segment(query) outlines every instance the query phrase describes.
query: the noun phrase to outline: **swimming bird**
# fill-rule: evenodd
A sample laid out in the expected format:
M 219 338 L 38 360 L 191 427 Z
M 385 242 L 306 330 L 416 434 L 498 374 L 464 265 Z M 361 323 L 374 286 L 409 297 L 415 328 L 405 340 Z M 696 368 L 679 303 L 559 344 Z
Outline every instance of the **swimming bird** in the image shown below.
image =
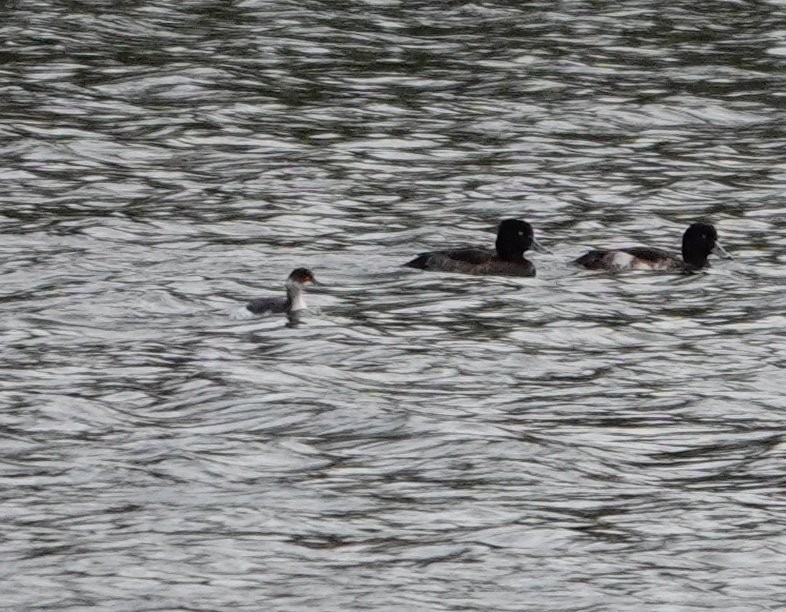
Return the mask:
M 648 247 L 638 247 L 603 250 L 591 250 L 574 261 L 578 265 L 588 269 L 617 271 L 630 270 L 649 270 L 679 272 L 691 272 L 696 271 L 708 265 L 708 257 L 711 253 L 726 259 L 732 258 L 718 242 L 716 229 L 710 223 L 697 222 L 689 226 L 682 236 L 682 259 L 665 251 Z
M 285 284 L 286 290 L 286 298 L 280 298 L 276 297 L 255 299 L 248 303 L 246 307 L 252 314 L 281 313 L 292 314 L 307 308 L 304 298 L 305 287 L 306 283 L 318 284 L 313 274 L 308 268 L 295 268 L 290 274 Z
M 535 275 L 535 266 L 522 255 L 531 247 L 540 252 L 549 252 L 534 237 L 532 226 L 528 222 L 517 219 L 506 219 L 499 223 L 496 241 L 496 250 L 471 247 L 422 253 L 404 265 L 409 267 L 432 271 L 455 272 L 478 275 L 497 275 L 530 277 Z

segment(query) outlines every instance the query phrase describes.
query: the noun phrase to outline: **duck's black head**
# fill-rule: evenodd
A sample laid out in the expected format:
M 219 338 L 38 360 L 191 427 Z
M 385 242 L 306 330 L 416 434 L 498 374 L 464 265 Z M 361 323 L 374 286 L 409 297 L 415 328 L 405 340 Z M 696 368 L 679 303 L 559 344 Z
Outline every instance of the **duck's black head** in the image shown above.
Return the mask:
M 534 238 L 533 228 L 528 222 L 517 219 L 507 219 L 500 222 L 496 240 L 496 249 L 499 257 L 504 260 L 509 261 L 522 260 L 524 252 L 532 246 Z
M 689 226 L 683 235 L 682 246 L 682 251 L 683 259 L 687 264 L 697 267 L 702 267 L 706 265 L 709 254 L 715 252 L 722 256 L 729 256 L 717 243 L 717 232 L 713 225 L 701 222 L 697 222 Z

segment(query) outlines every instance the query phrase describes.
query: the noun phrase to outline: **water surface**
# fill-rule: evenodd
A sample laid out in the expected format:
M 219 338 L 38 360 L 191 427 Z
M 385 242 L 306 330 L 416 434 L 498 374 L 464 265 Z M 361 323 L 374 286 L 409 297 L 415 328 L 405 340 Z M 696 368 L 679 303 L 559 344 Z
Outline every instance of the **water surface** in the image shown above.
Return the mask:
M 529 610 L 775 610 L 786 606 L 784 492 L 784 232 L 786 7 L 781 3 L 527 2 L 181 2 L 32 2 L 2 7 L 0 64 L 0 337 L 4 365 L 0 390 L 0 546 L 4 603 L 8 609 Z M 612 276 L 576 270 L 568 262 L 591 246 L 644 244 L 677 250 L 684 227 L 698 218 L 711 220 L 734 258 L 691 277 L 638 274 Z M 466 244 L 493 244 L 496 223 L 506 217 L 526 218 L 553 254 L 532 254 L 539 276 L 525 280 L 429 274 L 400 267 L 421 250 Z M 311 267 L 323 285 L 309 293 L 310 311 L 297 327 L 281 316 L 237 321 L 229 315 L 252 296 L 283 294 L 283 279 L 297 266 Z

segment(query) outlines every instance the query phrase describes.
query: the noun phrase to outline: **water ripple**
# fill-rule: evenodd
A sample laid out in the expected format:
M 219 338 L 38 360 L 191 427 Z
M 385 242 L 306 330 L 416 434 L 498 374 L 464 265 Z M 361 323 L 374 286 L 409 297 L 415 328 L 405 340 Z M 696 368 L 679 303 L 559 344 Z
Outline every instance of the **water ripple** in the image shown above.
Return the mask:
M 322 609 L 770 610 L 784 606 L 782 512 L 784 320 L 782 179 L 783 12 L 777 3 L 670 4 L 507 3 L 291 2 L 69 3 L 36 0 L 2 7 L 1 179 L 0 337 L 4 359 L 0 407 L 4 604 L 12 609 L 105 607 L 133 611 L 142 600 L 159 608 Z M 686 225 L 703 217 L 716 224 L 722 245 L 736 257 L 689 277 L 590 274 L 567 263 L 592 246 L 645 244 L 677 251 Z M 450 245 L 493 245 L 495 225 L 502 217 L 525 217 L 553 254 L 532 254 L 539 276 L 530 280 L 421 273 L 400 266 L 417 253 Z M 309 313 L 295 326 L 282 317 L 235 320 L 228 315 L 254 296 L 283 294 L 283 280 L 297 265 L 313 268 L 322 285 L 309 291 Z

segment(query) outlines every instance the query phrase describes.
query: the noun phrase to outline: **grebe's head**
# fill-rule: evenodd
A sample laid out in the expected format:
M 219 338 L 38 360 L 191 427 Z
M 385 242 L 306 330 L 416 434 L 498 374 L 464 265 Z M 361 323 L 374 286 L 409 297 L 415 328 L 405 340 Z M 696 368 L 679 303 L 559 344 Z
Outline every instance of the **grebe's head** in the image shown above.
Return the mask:
M 302 288 L 307 284 L 310 283 L 315 285 L 318 284 L 314 276 L 313 272 L 306 268 L 297 268 L 291 272 L 287 280 L 287 285 Z

